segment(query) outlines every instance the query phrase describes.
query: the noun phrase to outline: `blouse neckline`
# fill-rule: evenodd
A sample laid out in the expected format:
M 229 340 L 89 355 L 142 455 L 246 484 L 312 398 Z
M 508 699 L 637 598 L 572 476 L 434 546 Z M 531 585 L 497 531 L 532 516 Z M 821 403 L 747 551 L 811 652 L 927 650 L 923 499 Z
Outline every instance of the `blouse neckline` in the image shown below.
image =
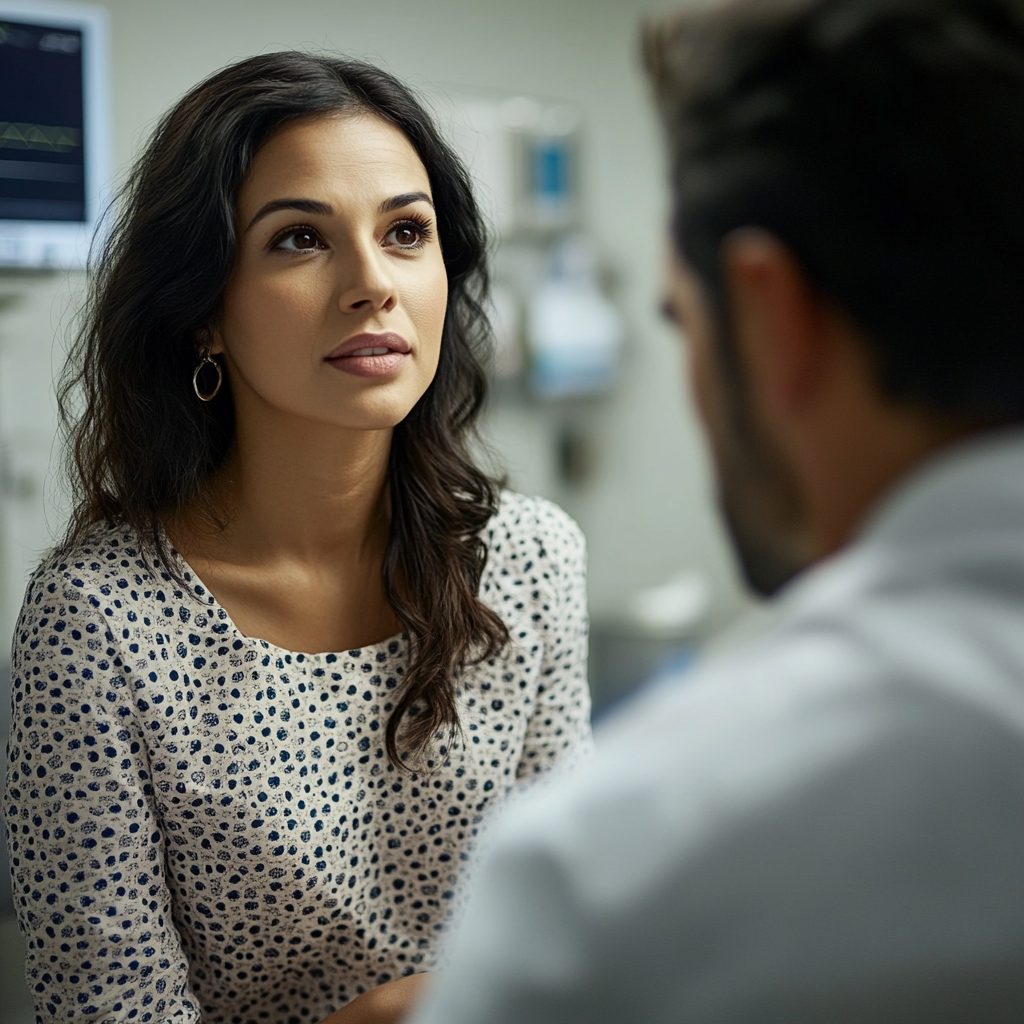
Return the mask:
M 387 649 L 394 643 L 404 643 L 408 641 L 408 633 L 404 631 L 379 641 L 340 651 L 308 652 L 289 650 L 263 638 L 244 633 L 191 565 L 177 549 L 161 526 L 161 532 L 169 553 L 179 564 L 182 571 L 182 578 L 190 585 L 194 597 L 204 601 L 216 617 L 225 624 L 241 640 L 261 646 L 288 661 L 335 661 L 358 651 L 372 651 L 383 648 Z

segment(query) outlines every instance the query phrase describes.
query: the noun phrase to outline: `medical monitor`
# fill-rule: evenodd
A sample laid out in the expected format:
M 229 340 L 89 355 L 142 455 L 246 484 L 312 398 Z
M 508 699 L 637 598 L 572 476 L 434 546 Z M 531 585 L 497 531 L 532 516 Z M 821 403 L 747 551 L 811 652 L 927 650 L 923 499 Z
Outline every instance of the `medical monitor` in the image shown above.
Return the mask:
M 109 177 L 109 109 L 107 83 L 107 13 L 100 8 L 55 0 L 0 0 L 0 266 L 74 268 L 84 266 Z

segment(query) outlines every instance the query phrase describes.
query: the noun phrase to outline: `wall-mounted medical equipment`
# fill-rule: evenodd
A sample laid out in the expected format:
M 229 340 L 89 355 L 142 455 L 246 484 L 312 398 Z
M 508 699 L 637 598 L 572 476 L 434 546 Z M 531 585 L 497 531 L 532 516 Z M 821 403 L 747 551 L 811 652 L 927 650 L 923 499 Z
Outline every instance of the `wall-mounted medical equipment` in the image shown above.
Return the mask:
M 449 116 L 452 140 L 474 174 L 482 207 L 492 229 L 500 238 L 551 233 L 574 228 L 579 220 L 581 171 L 580 118 L 577 109 L 569 104 L 549 102 L 522 96 L 502 100 L 458 97 L 449 97 L 455 111 Z
M 470 98 L 450 97 L 452 140 L 472 171 L 484 214 L 498 239 L 491 313 L 498 345 L 493 373 L 501 383 L 520 381 L 529 395 L 546 401 L 604 394 L 613 386 L 624 336 L 623 319 L 605 291 L 594 242 L 581 231 L 583 152 L 580 114 L 572 104 L 522 96 L 499 99 Z
M 512 185 L 513 226 L 520 231 L 555 231 L 569 229 L 577 224 L 579 215 L 579 115 L 572 105 L 544 103 L 527 97 L 516 97 L 505 101 L 499 105 L 499 121 L 509 137 L 513 164 Z
M 73 268 L 84 266 L 99 217 L 110 170 L 110 122 L 108 92 L 108 18 L 103 8 L 49 0 L 0 0 L 0 266 Z
M 605 392 L 611 387 L 616 373 L 623 336 L 622 320 L 618 310 L 601 291 L 594 252 L 582 236 L 568 236 L 561 239 L 548 253 L 546 273 L 527 298 L 526 338 L 529 357 L 528 385 L 533 394 L 544 399 L 568 398 Z

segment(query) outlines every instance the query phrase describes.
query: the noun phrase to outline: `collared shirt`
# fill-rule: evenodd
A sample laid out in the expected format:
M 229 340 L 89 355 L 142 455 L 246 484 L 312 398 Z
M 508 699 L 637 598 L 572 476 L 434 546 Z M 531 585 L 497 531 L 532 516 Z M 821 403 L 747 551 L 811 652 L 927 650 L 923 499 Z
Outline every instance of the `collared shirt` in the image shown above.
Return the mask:
M 669 1024 L 805 1024 L 1024 1021 L 1024 430 L 975 437 L 928 460 L 898 484 L 847 549 L 804 574 L 781 596 L 777 623 L 759 638 L 645 694 L 599 735 L 597 760 L 506 814 L 474 882 L 466 918 L 453 944 L 450 969 L 441 976 L 413 1024 Z

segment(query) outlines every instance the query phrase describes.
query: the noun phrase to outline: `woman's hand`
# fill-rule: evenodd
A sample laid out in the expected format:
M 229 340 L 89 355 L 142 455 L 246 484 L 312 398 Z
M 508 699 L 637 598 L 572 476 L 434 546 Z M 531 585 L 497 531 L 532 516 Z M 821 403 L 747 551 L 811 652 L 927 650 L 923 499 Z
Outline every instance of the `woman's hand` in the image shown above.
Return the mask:
M 385 983 L 356 998 L 344 1007 L 323 1020 L 320 1024 L 401 1024 L 422 998 L 429 979 L 429 974 L 421 973 L 399 978 Z

